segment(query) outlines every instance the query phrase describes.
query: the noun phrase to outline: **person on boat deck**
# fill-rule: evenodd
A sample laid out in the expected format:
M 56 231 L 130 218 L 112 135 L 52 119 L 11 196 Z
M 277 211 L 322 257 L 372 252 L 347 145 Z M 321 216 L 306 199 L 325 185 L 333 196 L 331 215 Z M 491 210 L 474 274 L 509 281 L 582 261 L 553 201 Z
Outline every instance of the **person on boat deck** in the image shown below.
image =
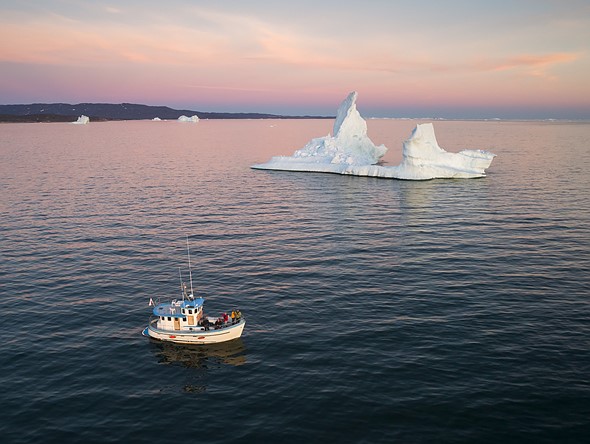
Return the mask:
M 202 324 L 207 332 L 210 328 L 209 329 L 210 323 L 207 318 L 204 318 Z
M 232 324 L 235 324 L 236 320 L 236 314 L 235 310 L 232 310 L 231 314 Z
M 222 318 L 217 318 L 216 322 L 215 323 L 215 329 L 220 329 L 222 325 Z
M 229 317 L 227 313 L 223 313 L 223 319 L 225 324 L 227 324 L 229 320 Z
M 240 320 L 242 315 L 240 310 L 238 309 L 236 309 L 236 319 L 239 323 L 239 319 Z

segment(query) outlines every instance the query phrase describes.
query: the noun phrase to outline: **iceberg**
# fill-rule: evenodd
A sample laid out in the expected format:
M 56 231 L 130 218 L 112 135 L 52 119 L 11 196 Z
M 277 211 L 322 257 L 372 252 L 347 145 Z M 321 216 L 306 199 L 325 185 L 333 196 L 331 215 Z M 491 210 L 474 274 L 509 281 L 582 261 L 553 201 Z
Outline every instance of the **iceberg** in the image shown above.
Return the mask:
M 81 115 L 75 122 L 71 122 L 71 123 L 76 124 L 88 124 L 90 121 L 89 117 L 85 116 L 86 115 Z
M 403 143 L 402 158 L 400 165 L 392 167 L 380 167 L 390 171 L 394 175 L 378 175 L 378 177 L 391 177 L 410 180 L 424 180 L 438 178 L 476 178 L 485 176 L 485 171 L 490 165 L 496 154 L 481 150 L 464 150 L 457 153 L 448 152 L 439 146 L 435 135 L 433 123 L 417 124 L 409 138 Z
M 184 116 L 186 115 L 181 115 L 178 119 L 179 122 L 184 122 L 195 123 L 199 121 L 199 117 L 196 115 L 194 115 L 190 117 Z
M 377 163 L 387 150 L 384 145 L 376 146 L 367 135 L 367 124 L 356 108 L 357 92 L 351 92 L 339 107 L 333 129 L 334 136 L 329 135 L 313 139 L 304 147 L 296 151 L 293 156 L 275 156 L 268 163 L 252 166 L 252 168 L 297 171 L 343 173 L 350 167 L 354 165 L 364 165 Z
M 402 162 L 396 166 L 386 166 L 377 164 L 388 149 L 383 145 L 375 146 L 367 135 L 367 124 L 356 109 L 357 92 L 351 92 L 339 107 L 334 125 L 334 135 L 313 139 L 303 148 L 297 151 L 291 156 L 274 156 L 268 163 L 254 165 L 250 168 L 257 169 L 311 172 L 319 172 L 409 180 L 426 180 L 438 178 L 476 178 L 485 176 L 485 171 L 490 165 L 495 155 L 489 152 L 480 150 L 464 150 L 458 153 L 447 152 L 438 145 L 432 123 L 418 124 L 408 139 L 403 143 Z
M 158 117 L 154 117 L 154 118 L 150 120 L 154 121 L 160 121 L 162 120 Z

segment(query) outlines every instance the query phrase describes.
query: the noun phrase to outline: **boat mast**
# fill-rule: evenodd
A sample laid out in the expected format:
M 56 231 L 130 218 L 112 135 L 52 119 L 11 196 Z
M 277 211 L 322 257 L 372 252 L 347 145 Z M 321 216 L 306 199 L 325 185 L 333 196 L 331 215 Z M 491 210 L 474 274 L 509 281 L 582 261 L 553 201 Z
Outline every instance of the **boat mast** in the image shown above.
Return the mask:
M 192 275 L 190 257 L 190 250 L 188 240 L 188 235 L 186 236 L 187 246 L 187 251 L 189 268 L 189 272 L 190 288 L 191 292 L 190 295 L 194 297 L 193 288 Z
M 183 301 L 184 301 L 184 297 L 186 292 L 185 290 L 185 286 L 182 280 L 181 268 L 179 266 L 179 271 L 180 285 L 182 296 Z

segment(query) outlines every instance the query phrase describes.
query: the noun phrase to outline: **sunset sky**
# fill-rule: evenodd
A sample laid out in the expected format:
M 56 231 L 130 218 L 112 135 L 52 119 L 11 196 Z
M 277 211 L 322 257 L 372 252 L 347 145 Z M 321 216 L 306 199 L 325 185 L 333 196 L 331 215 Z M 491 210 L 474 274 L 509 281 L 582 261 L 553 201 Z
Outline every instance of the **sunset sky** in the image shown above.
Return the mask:
M 334 115 L 337 107 L 350 91 L 359 91 L 358 110 L 367 117 L 528 118 L 571 118 L 590 119 L 590 0 L 471 0 L 427 1 L 367 0 L 363 1 L 325 0 L 270 1 L 266 0 L 189 1 L 121 0 L 109 2 L 76 0 L 0 1 L 0 104 L 47 102 L 130 102 L 206 111 L 228 111 Z

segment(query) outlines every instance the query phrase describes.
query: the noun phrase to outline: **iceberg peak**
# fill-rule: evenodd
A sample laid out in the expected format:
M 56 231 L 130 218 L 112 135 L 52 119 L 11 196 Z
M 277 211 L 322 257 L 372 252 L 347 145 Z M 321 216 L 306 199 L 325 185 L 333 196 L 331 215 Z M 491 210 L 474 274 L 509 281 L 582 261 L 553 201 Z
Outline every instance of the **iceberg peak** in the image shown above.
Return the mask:
M 356 101 L 358 94 L 356 91 L 352 91 L 341 104 L 338 109 L 333 129 L 333 133 L 335 137 L 344 136 L 348 134 L 353 134 L 367 136 L 367 126 L 365 121 L 356 108 Z

